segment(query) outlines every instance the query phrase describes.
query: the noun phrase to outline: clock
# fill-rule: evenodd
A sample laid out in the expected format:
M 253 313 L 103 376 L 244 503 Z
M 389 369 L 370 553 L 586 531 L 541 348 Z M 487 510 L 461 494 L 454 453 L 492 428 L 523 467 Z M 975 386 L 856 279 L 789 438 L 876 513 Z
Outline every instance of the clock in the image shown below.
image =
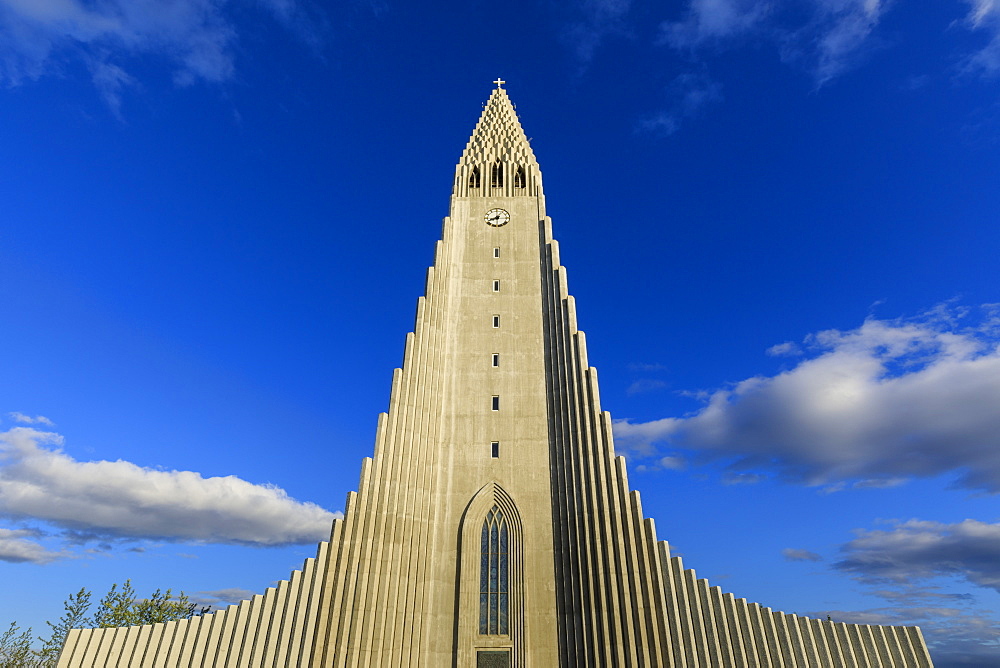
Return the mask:
M 494 208 L 488 211 L 487 211 L 484 217 L 487 224 L 496 227 L 502 226 L 508 223 L 510 219 L 510 214 L 506 210 L 499 208 Z

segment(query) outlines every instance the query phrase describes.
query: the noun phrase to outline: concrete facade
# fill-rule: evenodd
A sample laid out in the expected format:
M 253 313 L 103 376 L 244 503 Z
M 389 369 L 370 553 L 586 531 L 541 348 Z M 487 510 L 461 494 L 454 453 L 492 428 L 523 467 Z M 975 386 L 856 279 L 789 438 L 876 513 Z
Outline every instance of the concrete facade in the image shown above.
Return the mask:
M 374 457 L 363 460 L 359 490 L 348 495 L 345 514 L 303 569 L 263 594 L 223 610 L 179 622 L 127 628 L 71 631 L 58 666 L 243 667 L 423 666 L 427 667 L 744 666 L 894 668 L 932 666 L 918 628 L 847 625 L 784 614 L 732 596 L 696 577 L 655 533 L 653 520 L 643 516 L 638 492 L 629 489 L 623 458 L 614 455 L 610 414 L 601 411 L 596 370 L 588 365 L 584 333 L 578 330 L 574 304 L 545 209 L 540 169 L 505 91 L 499 86 L 492 94 L 456 169 L 451 205 L 417 311 L 414 331 L 407 335 L 403 365 L 394 372 L 388 412 L 379 416 Z

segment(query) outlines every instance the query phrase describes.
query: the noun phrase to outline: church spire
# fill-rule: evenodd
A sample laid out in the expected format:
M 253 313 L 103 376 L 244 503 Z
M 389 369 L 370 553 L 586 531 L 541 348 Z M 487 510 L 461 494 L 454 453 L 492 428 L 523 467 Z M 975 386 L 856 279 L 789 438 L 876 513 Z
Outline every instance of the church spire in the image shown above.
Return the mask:
M 538 164 L 506 90 L 501 87 L 504 81 L 498 79 L 479 120 L 457 166 L 454 193 L 456 197 L 525 196 L 536 196 L 541 194 L 541 177 Z

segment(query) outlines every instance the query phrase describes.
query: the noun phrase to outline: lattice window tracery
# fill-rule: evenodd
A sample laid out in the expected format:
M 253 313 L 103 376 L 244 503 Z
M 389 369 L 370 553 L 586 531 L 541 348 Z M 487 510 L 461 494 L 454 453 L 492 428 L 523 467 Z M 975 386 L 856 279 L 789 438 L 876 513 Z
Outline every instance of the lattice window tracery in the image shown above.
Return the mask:
M 484 522 L 481 535 L 480 592 L 480 635 L 509 635 L 509 542 L 507 521 L 499 507 L 494 505 L 488 514 Z

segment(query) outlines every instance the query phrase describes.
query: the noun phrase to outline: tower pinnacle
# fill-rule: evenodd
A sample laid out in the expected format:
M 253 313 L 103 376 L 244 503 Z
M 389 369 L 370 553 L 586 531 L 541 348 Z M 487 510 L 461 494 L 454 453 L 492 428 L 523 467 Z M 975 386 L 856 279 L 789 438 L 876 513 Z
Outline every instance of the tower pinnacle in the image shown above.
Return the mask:
M 492 92 L 457 166 L 454 196 L 541 196 L 541 175 L 537 161 L 506 91 L 501 85 L 506 82 L 498 78 L 494 83 L 498 85 Z

